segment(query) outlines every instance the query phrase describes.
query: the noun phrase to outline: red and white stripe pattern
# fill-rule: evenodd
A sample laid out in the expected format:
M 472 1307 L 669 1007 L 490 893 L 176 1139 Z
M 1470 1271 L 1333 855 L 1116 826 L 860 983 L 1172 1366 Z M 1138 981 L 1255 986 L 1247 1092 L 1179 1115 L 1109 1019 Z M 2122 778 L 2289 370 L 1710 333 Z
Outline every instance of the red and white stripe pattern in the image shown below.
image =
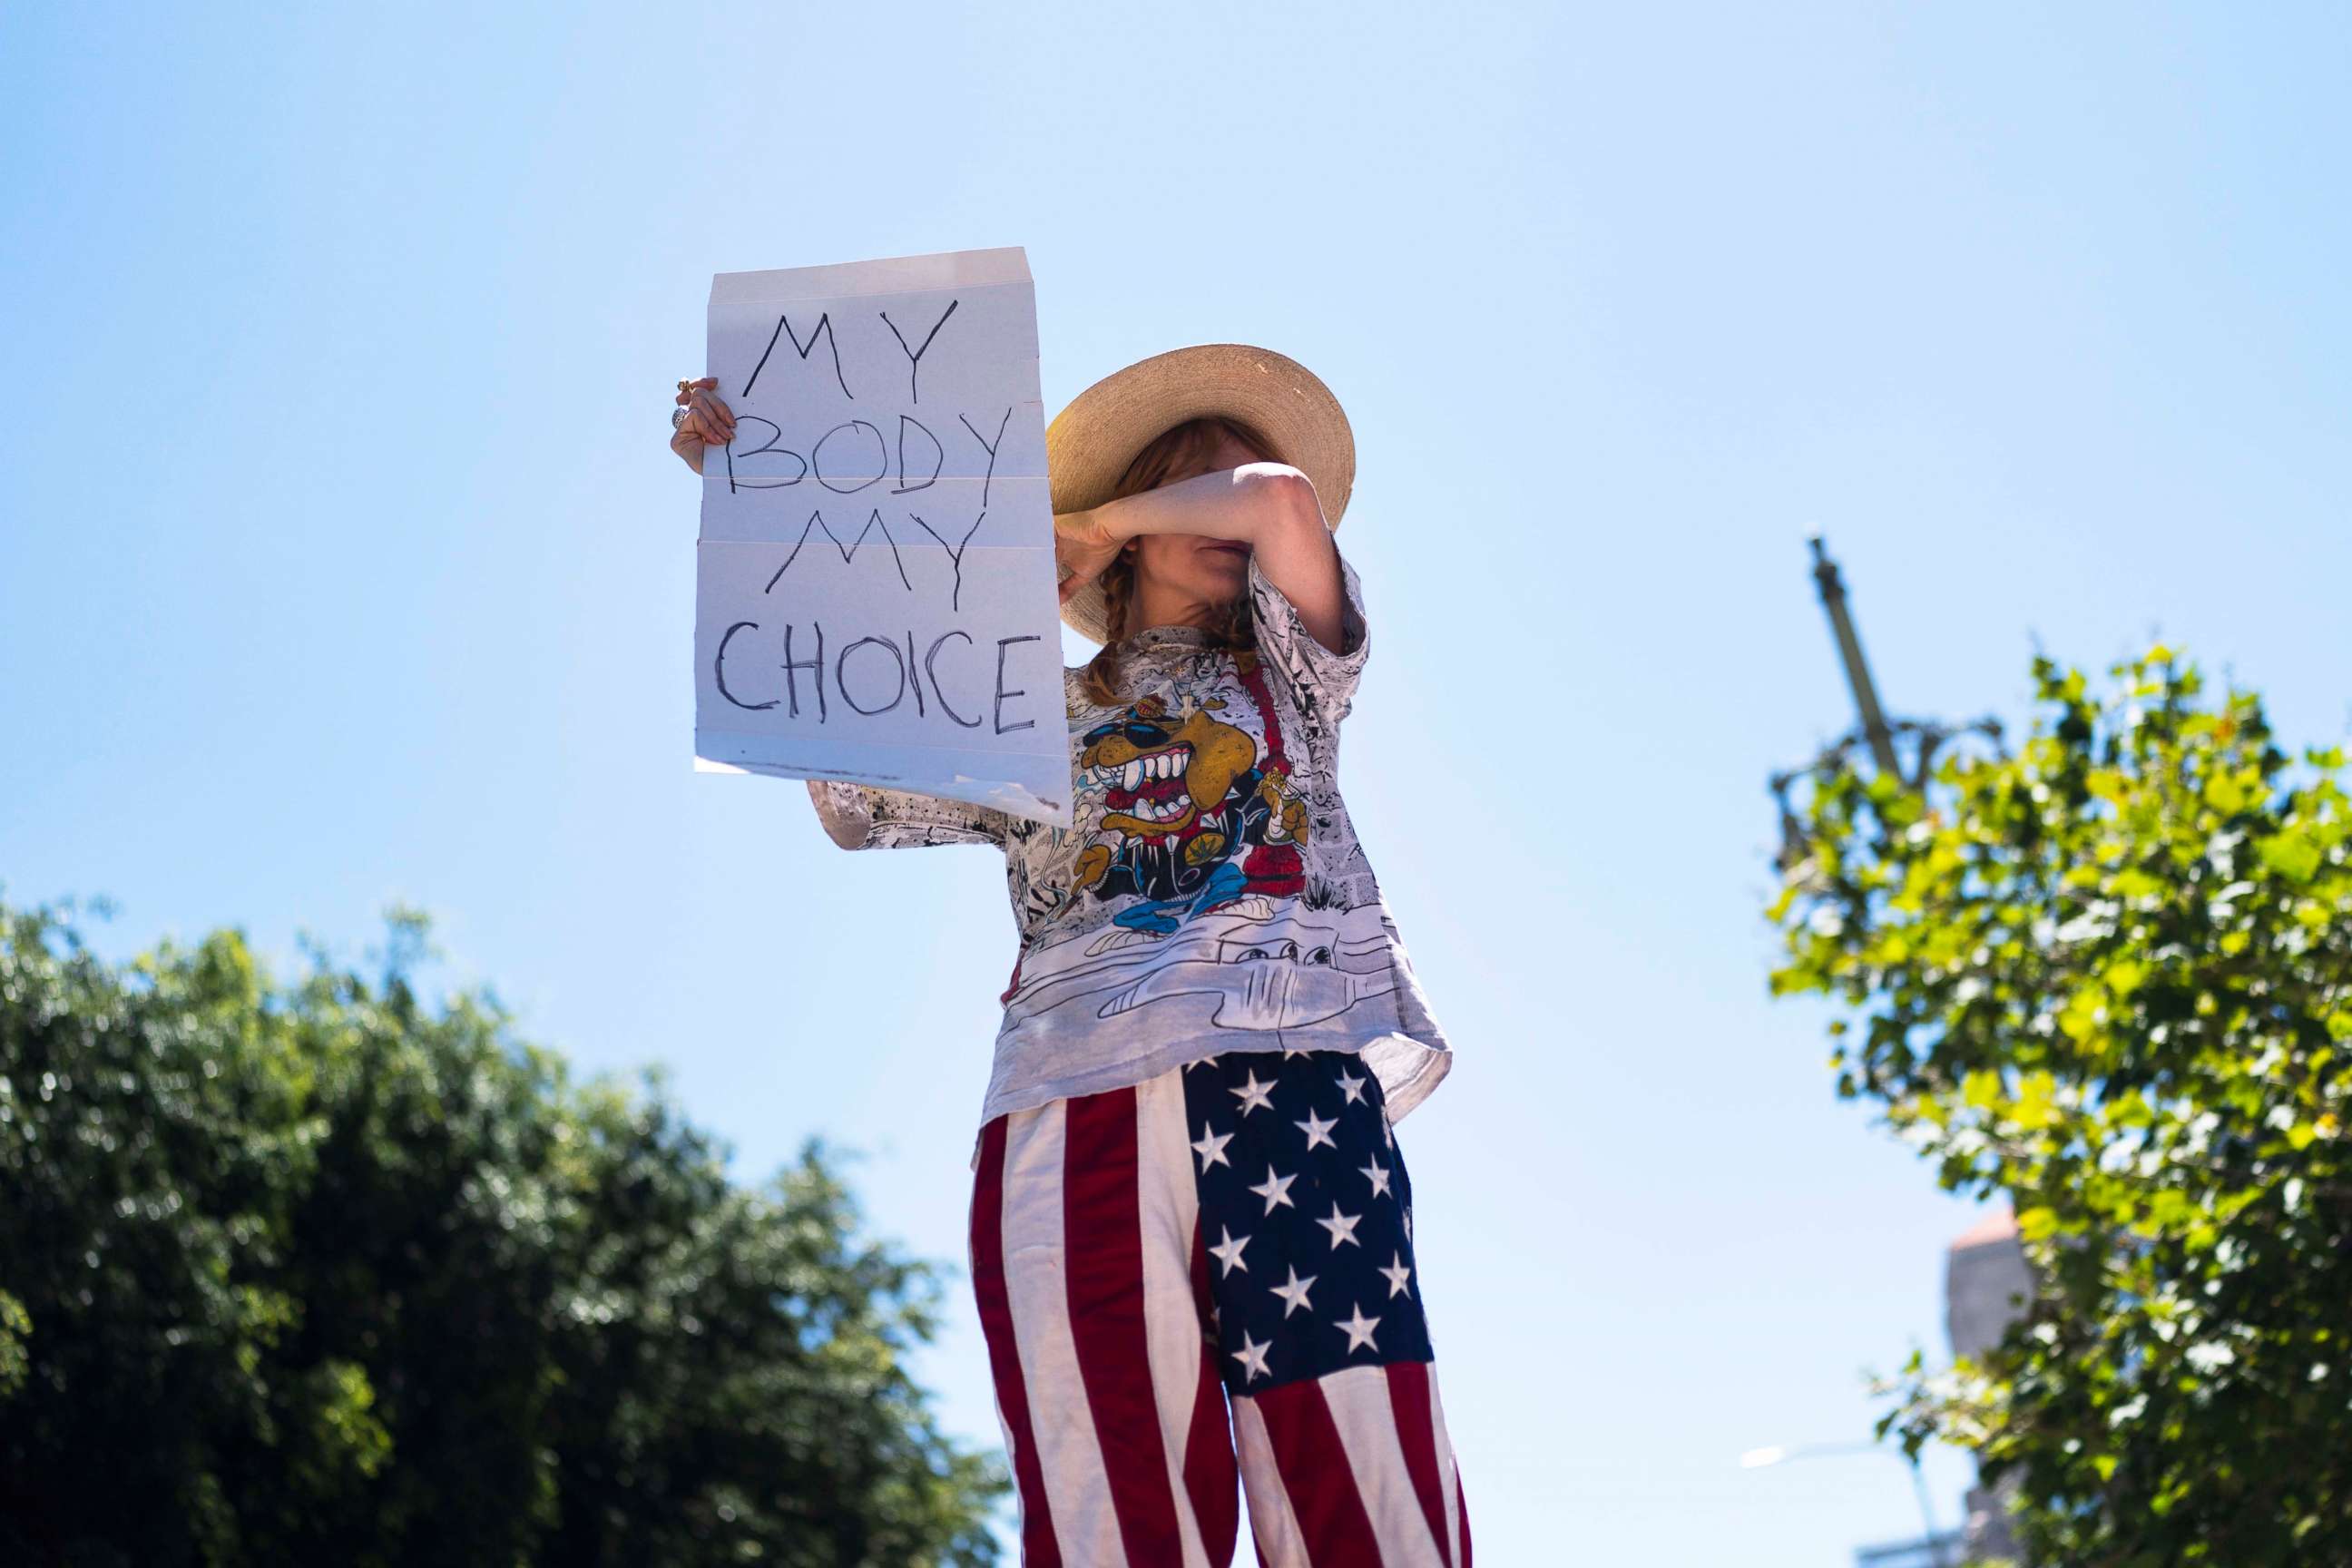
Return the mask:
M 1180 1072 L 1134 1087 L 1061 1100 L 995 1119 L 982 1130 L 971 1216 L 970 1263 L 1019 1501 L 1021 1561 L 1030 1568 L 1229 1568 L 1237 1542 L 1236 1477 L 1247 1494 L 1259 1563 L 1279 1568 L 1472 1568 L 1466 1510 L 1430 1362 L 1360 1364 L 1234 1395 L 1229 1405 L 1212 1321 L 1213 1294 Z

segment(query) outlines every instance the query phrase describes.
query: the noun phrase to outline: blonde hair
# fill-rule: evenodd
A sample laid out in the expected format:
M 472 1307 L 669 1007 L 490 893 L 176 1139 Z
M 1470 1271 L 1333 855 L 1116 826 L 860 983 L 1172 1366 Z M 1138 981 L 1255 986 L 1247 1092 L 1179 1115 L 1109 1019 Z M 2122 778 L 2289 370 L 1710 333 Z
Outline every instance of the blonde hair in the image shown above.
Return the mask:
M 1176 424 L 1148 443 L 1131 460 L 1108 499 L 1116 500 L 1150 490 L 1169 482 L 1171 476 L 1192 467 L 1228 435 L 1265 461 L 1279 460 L 1264 436 L 1245 421 L 1224 416 L 1202 416 Z M 1105 637 L 1102 648 L 1084 668 L 1081 684 L 1089 700 L 1099 706 L 1112 706 L 1119 700 L 1120 662 L 1117 646 L 1137 628 L 1130 626 L 1136 577 L 1135 551 L 1123 548 L 1099 574 L 1105 603 Z M 1238 650 L 1255 647 L 1255 629 L 1248 595 L 1244 591 L 1224 605 L 1205 628 L 1212 647 Z

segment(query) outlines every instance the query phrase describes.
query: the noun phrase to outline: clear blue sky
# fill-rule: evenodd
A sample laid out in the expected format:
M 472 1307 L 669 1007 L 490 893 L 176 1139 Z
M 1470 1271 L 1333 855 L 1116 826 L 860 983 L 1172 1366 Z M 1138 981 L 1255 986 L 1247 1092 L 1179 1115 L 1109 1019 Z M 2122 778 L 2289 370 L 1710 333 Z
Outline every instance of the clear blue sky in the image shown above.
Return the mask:
M 394 899 L 436 913 L 450 980 L 492 979 L 536 1035 L 593 1066 L 668 1061 L 682 1100 L 757 1177 L 818 1130 L 870 1152 L 856 1173 L 877 1229 L 960 1261 L 971 1134 L 1013 941 L 998 859 L 977 848 L 846 856 L 824 840 L 797 784 L 689 771 L 694 483 L 664 446 L 670 382 L 698 372 L 709 273 L 1018 243 L 1037 277 L 1047 409 L 1129 360 L 1197 340 L 1259 342 L 1315 367 L 1351 410 L 1362 462 L 1340 542 L 1364 578 L 1375 647 L 1346 742 L 1349 805 L 1459 1064 L 1405 1128 L 1441 1376 L 1487 1561 L 1826 1565 L 1916 1521 L 1900 1469 L 1871 1457 L 1741 1472 L 1743 1448 L 1866 1435 L 1862 1369 L 1939 1342 L 1942 1247 L 1972 1215 L 1831 1088 L 1818 1013 L 1765 1000 L 1773 816 L 1763 783 L 1848 721 L 1802 542 L 1822 529 L 1846 566 L 1884 691 L 1905 712 L 2020 714 L 2032 647 L 2099 665 L 2163 634 L 2268 692 L 2285 735 L 2316 742 L 2348 728 L 2352 318 L 2346 14 L 2333 6 L 1374 5 L 8 7 L 0 29 L 0 877 L 11 900 L 110 893 L 120 946 L 234 921 L 279 954 L 306 929 L 355 953 Z M 950 1334 L 922 1364 L 955 1431 L 995 1443 L 981 1340 L 959 1274 Z M 1964 1468 L 1943 1455 L 1933 1473 L 1948 1522 Z

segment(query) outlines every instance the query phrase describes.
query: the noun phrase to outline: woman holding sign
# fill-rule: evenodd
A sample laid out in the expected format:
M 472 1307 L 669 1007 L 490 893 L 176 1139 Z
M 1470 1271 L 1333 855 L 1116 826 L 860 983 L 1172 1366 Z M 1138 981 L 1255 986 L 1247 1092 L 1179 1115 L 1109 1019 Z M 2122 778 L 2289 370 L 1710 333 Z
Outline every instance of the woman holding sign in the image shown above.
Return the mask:
M 1412 1191 L 1393 1126 L 1439 1083 L 1452 1060 L 1348 816 L 1337 779 L 1339 735 L 1369 651 L 1360 583 L 1331 539 L 1349 497 L 1355 454 L 1345 414 L 1319 379 L 1283 355 L 1243 345 L 1210 343 L 1147 358 L 1082 392 L 1047 429 L 1065 620 L 1102 649 L 1065 678 L 1076 820 L 1066 830 L 972 805 L 829 780 L 807 786 L 827 834 L 845 849 L 976 842 L 1002 849 L 1020 933 L 975 1153 L 969 1258 L 1021 1506 L 1024 1563 L 1224 1568 L 1237 1544 L 1236 1468 L 1262 1561 L 1277 1568 L 1469 1568 L 1469 1524 L 1440 1402 L 1413 1244 Z M 732 438 L 733 418 L 709 380 L 679 383 L 673 448 L 699 473 L 704 447 Z

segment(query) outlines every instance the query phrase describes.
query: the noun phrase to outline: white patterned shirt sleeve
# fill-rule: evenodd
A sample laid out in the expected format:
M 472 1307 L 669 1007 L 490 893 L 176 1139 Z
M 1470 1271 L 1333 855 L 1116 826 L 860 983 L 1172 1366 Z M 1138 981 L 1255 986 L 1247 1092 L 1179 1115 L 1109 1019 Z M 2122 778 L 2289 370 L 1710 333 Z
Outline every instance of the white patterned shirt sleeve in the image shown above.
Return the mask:
M 912 793 L 834 780 L 808 780 L 809 795 L 829 838 L 845 849 L 890 848 L 953 844 L 1006 845 L 1010 816 L 993 808 Z
M 1339 556 L 1343 597 L 1340 651 L 1326 648 L 1307 628 L 1291 601 L 1265 575 L 1255 552 L 1249 559 L 1247 581 L 1253 605 L 1259 658 L 1289 695 L 1302 722 L 1318 746 L 1327 739 L 1335 742 L 1339 723 L 1349 713 L 1369 652 L 1368 629 L 1360 584 L 1352 564 Z

